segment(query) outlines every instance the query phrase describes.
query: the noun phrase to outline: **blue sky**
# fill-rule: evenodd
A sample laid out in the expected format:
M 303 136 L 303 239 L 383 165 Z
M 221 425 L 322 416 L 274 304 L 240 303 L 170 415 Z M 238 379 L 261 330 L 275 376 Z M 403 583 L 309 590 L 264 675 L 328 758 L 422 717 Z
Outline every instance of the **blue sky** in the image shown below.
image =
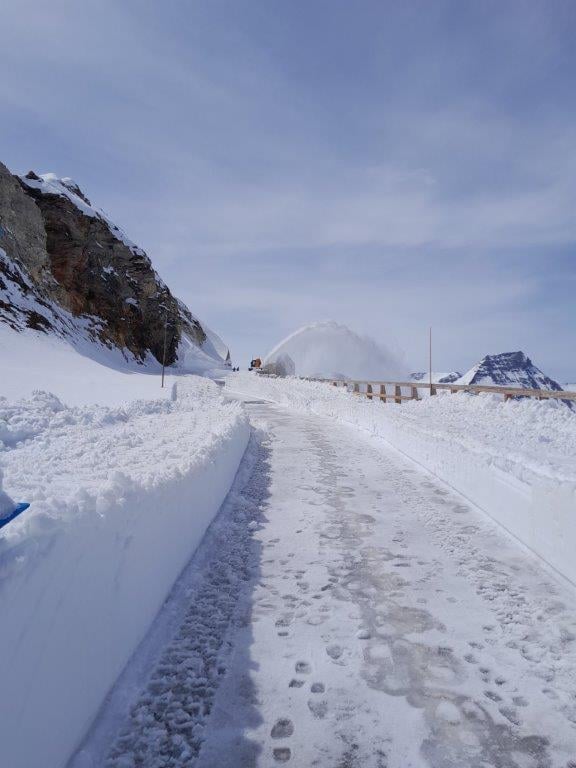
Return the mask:
M 576 380 L 576 4 L 571 0 L 471 0 L 404 2 L 331 0 L 77 1 L 6 0 L 2 9 L 3 42 L 0 51 L 0 159 L 16 172 L 33 170 L 70 176 L 143 247 L 174 292 L 226 339 L 241 364 L 254 354 L 262 354 L 300 324 L 331 318 L 403 350 L 410 369 L 426 365 L 427 326 L 434 326 L 436 369 L 466 369 L 486 353 L 524 349 L 550 376 Z

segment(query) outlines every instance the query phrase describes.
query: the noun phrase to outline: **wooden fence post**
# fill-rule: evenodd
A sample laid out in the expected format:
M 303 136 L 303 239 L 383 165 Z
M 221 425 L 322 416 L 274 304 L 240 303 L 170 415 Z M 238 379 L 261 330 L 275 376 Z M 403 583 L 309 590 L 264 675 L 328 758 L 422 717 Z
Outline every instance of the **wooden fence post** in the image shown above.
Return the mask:
M 487 385 L 483 386 L 470 385 L 425 383 L 417 384 L 410 382 L 369 383 L 365 381 L 321 379 L 315 378 L 307 378 L 303 380 L 320 381 L 337 387 L 342 387 L 345 391 L 356 394 L 361 394 L 372 400 L 377 398 L 382 402 L 393 400 L 397 403 L 410 399 L 421 399 L 419 389 L 427 389 L 432 396 L 436 395 L 439 389 L 444 389 L 452 393 L 462 392 L 477 393 L 484 392 L 500 394 L 506 401 L 517 398 L 529 397 L 544 400 L 555 398 L 576 403 L 576 392 L 548 390 L 511 388 Z M 402 388 L 410 389 L 411 395 L 402 394 Z M 387 386 L 395 389 L 387 391 Z M 375 385 L 380 388 L 375 390 Z

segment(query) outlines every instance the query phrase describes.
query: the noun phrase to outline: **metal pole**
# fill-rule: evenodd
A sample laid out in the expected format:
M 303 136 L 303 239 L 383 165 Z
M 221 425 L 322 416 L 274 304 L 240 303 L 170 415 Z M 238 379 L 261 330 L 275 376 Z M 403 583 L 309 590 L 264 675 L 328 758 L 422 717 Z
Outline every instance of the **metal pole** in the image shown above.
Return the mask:
M 429 329 L 429 378 L 430 390 L 430 394 L 432 394 L 432 326 Z
M 163 348 L 162 371 L 161 383 L 161 387 L 164 388 L 165 363 L 166 355 L 167 330 L 168 320 L 168 311 L 166 311 L 165 324 L 164 333 Z

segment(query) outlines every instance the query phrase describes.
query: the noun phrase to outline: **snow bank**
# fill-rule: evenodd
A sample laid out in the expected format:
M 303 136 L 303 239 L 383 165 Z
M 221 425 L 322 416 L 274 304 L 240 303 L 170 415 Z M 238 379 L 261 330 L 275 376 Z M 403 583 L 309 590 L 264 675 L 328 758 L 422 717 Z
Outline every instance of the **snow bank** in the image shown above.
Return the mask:
M 369 378 L 382 379 L 404 376 L 404 367 L 399 355 L 390 349 L 385 349 L 369 337 L 359 335 L 345 326 L 332 321 L 322 321 L 303 327 L 291 334 L 275 347 L 264 359 L 264 365 L 276 362 L 280 356 L 288 356 L 294 361 L 296 375 L 307 377 L 344 378 L 361 379 Z
M 106 694 L 148 628 L 177 577 L 195 549 L 227 493 L 247 444 L 250 429 L 240 404 L 225 402 L 216 384 L 193 376 L 179 381 L 172 400 L 137 401 L 122 409 L 96 406 L 66 407 L 53 395 L 42 393 L 16 403 L 0 399 L 0 457 L 4 470 L 4 489 L 15 499 L 33 502 L 29 510 L 0 533 L 0 681 L 0 741 L 3 764 L 15 768 L 62 768 L 88 728 Z
M 12 400 L 31 396 L 35 390 L 48 390 L 70 405 L 83 405 L 96 402 L 107 405 L 119 406 L 139 398 L 146 399 L 169 397 L 170 387 L 161 390 L 160 381 L 161 366 L 155 361 L 146 366 L 131 365 L 118 349 L 108 349 L 85 340 L 83 347 L 78 339 L 75 346 L 60 338 L 28 329 L 18 333 L 0 322 L 0 366 L 4 372 L 0 379 L 0 396 Z M 168 377 L 170 385 L 175 379 Z M 85 348 L 87 355 L 82 354 Z
M 368 401 L 326 384 L 289 379 L 278 380 L 245 373 L 228 378 L 231 387 L 265 397 L 292 408 L 330 417 L 351 424 L 387 441 L 471 500 L 559 572 L 576 584 L 576 561 L 573 556 L 576 539 L 576 416 L 560 402 L 529 400 L 503 402 L 497 395 L 443 394 L 417 402 L 409 401 L 399 406 Z

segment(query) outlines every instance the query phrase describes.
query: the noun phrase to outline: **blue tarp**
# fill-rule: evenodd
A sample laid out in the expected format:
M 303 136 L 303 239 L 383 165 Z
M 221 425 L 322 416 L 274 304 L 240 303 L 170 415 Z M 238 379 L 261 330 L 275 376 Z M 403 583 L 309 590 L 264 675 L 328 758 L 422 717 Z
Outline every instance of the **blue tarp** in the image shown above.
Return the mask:
M 14 510 L 7 516 L 3 518 L 0 518 L 0 528 L 3 527 L 14 519 L 27 509 L 29 508 L 30 504 L 25 502 L 17 504 Z

